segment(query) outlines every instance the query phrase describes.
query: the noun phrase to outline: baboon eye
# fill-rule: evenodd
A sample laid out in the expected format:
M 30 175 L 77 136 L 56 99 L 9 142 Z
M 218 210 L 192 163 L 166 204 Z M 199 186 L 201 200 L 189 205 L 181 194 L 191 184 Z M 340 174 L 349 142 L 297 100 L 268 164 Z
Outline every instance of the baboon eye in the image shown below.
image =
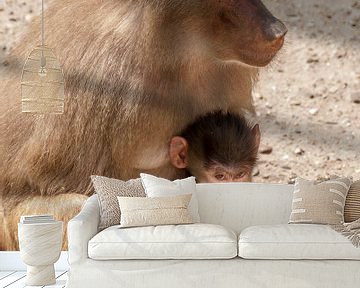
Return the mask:
M 219 173 L 220 174 L 216 174 L 215 177 L 217 180 L 224 181 L 225 179 L 225 174 Z

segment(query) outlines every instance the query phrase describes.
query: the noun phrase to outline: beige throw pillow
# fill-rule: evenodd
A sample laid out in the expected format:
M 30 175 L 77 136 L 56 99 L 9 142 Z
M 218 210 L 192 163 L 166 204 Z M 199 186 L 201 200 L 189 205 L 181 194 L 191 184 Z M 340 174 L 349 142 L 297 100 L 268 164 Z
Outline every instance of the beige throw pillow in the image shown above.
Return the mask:
M 328 224 L 342 224 L 344 221 L 344 209 L 345 201 L 349 188 L 351 184 L 351 180 L 347 178 L 339 178 L 330 180 L 316 184 L 314 181 L 309 181 L 298 177 L 295 182 L 292 206 L 292 210 L 289 223 L 305 223 Z
M 358 180 L 353 183 L 350 187 L 346 200 L 345 204 L 344 215 L 345 221 L 346 223 L 355 221 L 359 219 L 360 219 L 360 180 Z
M 191 198 L 191 194 L 184 194 L 175 196 L 165 197 L 144 198 L 140 197 L 117 197 L 122 215 L 121 216 L 121 227 L 147 226 L 158 225 L 183 224 L 187 224 L 194 223 L 187 209 Z
M 120 224 L 120 211 L 117 196 L 138 197 L 145 197 L 146 195 L 140 178 L 134 179 L 128 181 L 124 181 L 116 179 L 109 178 L 102 176 L 97 176 L 93 175 L 91 178 L 95 191 L 98 195 L 99 204 L 100 208 L 100 218 L 99 229 L 103 229 L 111 226 Z

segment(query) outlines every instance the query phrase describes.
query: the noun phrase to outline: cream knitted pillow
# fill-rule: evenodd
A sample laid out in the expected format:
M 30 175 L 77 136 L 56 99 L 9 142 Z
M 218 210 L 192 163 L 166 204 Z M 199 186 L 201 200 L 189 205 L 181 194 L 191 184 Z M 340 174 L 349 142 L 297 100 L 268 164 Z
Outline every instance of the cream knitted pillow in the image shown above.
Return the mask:
M 124 181 L 116 179 L 93 175 L 91 178 L 95 191 L 98 195 L 99 204 L 100 208 L 100 218 L 99 229 L 103 229 L 113 225 L 120 225 L 120 211 L 117 196 L 140 197 L 146 197 L 145 191 L 140 178 L 134 179 L 128 181 Z
M 305 223 L 328 224 L 342 224 L 344 221 L 344 209 L 345 201 L 349 188 L 351 184 L 351 180 L 347 178 L 338 178 L 322 182 L 317 184 L 313 181 L 309 181 L 298 177 L 295 182 L 292 206 L 292 210 L 289 223 Z
M 192 194 L 184 194 L 180 195 L 167 197 L 155 197 L 151 198 L 135 197 L 118 197 L 119 206 L 121 211 L 121 227 L 147 226 L 158 225 L 183 224 L 187 224 L 194 223 L 187 208 L 189 204 Z
M 345 222 L 352 222 L 357 220 L 360 219 L 360 180 L 356 181 L 351 185 L 346 199 L 344 213 Z

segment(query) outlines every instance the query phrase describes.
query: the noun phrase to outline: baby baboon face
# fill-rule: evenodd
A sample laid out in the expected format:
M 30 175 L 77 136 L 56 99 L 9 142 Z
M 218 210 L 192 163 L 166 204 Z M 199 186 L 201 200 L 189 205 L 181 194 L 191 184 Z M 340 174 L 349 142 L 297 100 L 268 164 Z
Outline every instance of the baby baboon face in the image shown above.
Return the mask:
M 253 167 L 240 165 L 236 167 L 230 167 L 225 164 L 219 164 L 221 163 L 211 166 L 208 168 L 197 171 L 199 173 L 195 176 L 198 183 L 210 183 L 233 182 L 252 182 L 252 173 Z
M 188 25 L 187 31 L 195 31 L 205 37 L 207 43 L 202 43 L 204 48 L 216 58 L 225 61 L 239 61 L 248 65 L 258 67 L 262 67 L 268 64 L 280 49 L 284 42 L 284 37 L 287 31 L 285 25 L 271 14 L 260 0 L 188 0 L 182 1 L 183 9 L 188 11 L 189 18 L 184 22 Z M 187 10 L 184 5 L 188 5 Z

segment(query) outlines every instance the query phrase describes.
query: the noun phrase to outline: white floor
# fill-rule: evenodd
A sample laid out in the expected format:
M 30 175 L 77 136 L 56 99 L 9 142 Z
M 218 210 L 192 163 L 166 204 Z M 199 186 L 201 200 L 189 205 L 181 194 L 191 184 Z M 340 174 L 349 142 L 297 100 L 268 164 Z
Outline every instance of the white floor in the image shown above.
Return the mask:
M 67 271 L 57 271 L 56 274 L 56 284 L 48 286 L 27 286 L 25 285 L 25 281 L 26 271 L 0 271 L 0 288 L 27 288 L 44 287 L 61 288 L 65 287 L 67 277 L 66 275 Z

